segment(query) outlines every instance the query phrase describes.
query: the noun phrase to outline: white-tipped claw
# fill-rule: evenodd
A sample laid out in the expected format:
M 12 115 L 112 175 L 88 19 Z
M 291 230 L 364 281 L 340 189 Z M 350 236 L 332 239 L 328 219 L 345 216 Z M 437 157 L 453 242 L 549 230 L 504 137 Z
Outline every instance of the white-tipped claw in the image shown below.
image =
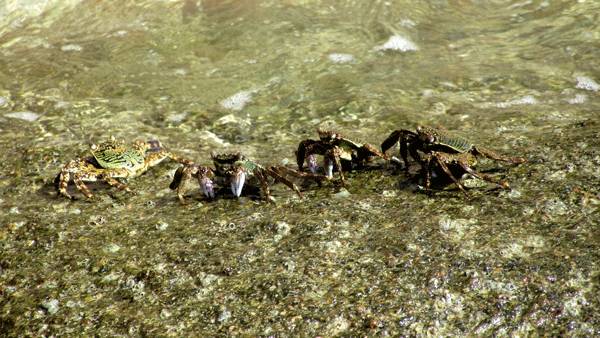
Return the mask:
M 327 178 L 331 179 L 333 176 L 333 171 L 334 165 L 332 160 L 331 160 L 327 157 L 325 157 L 324 164 L 325 174 Z
M 213 181 L 209 178 L 205 177 L 201 179 L 200 183 L 201 189 L 203 193 L 206 197 L 211 199 L 215 198 L 214 188 Z
M 311 173 L 316 174 L 318 169 L 317 159 L 315 154 L 312 154 L 307 157 L 308 167 L 311 172 Z
M 243 187 L 245 182 L 246 174 L 242 171 L 240 171 L 232 178 L 231 183 L 231 190 L 233 194 L 237 197 L 240 197 L 242 192 Z

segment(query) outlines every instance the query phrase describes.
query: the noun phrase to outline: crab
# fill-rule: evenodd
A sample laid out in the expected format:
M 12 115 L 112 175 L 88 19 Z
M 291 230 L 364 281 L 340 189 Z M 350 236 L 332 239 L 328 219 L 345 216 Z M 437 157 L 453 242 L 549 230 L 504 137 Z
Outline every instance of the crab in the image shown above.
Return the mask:
M 464 194 L 466 198 L 470 197 L 460 180 L 466 173 L 474 177 L 494 184 L 503 189 L 510 189 L 509 183 L 503 180 L 498 180 L 491 176 L 477 171 L 473 168 L 477 163 L 477 157 L 469 152 L 459 153 L 448 153 L 433 151 L 424 155 L 423 160 L 422 174 L 424 177 L 424 188 L 426 192 L 430 192 L 431 180 L 432 176 L 437 176 L 445 183 L 454 183 Z M 442 172 L 445 176 L 443 178 Z
M 372 145 L 365 143 L 363 144 L 349 139 L 334 131 L 328 130 L 317 129 L 319 136 L 319 140 L 306 139 L 300 142 L 296 153 L 298 169 L 303 172 L 305 161 L 311 173 L 317 174 L 318 170 L 316 155 L 322 155 L 324 158 L 324 166 L 325 175 L 328 179 L 332 179 L 334 167 L 339 173 L 342 184 L 346 183 L 343 170 L 350 170 L 356 167 L 361 168 L 374 157 L 387 158 L 385 154 L 379 151 Z
M 403 160 L 407 172 L 409 167 L 408 156 L 409 152 L 413 159 L 422 164 L 422 161 L 418 151 L 427 154 L 434 152 L 452 154 L 457 154 L 468 153 L 476 157 L 481 156 L 498 161 L 501 161 L 514 164 L 519 164 L 528 161 L 522 157 L 510 157 L 500 155 L 491 150 L 475 145 L 467 139 L 454 135 L 438 129 L 422 126 L 418 126 L 415 132 L 404 129 L 396 130 L 389 135 L 383 142 L 381 146 L 383 154 L 394 145 L 400 142 L 400 154 Z M 400 162 L 395 156 L 390 159 L 398 164 Z
M 75 185 L 88 199 L 94 197 L 84 182 L 104 181 L 110 185 L 126 191 L 132 192 L 128 186 L 118 180 L 138 177 L 152 167 L 168 158 L 181 163 L 190 163 L 191 161 L 181 158 L 165 150 L 157 140 L 144 141 L 138 140 L 129 145 L 112 137 L 105 142 L 91 145 L 90 150 L 91 155 L 75 159 L 64 165 L 54 180 L 59 195 L 69 198 L 74 199 L 67 191 L 69 183 L 72 179 Z
M 177 191 L 178 197 L 181 203 L 185 204 L 184 196 L 185 190 L 185 183 L 193 177 L 197 178 L 201 189 L 205 197 L 210 199 L 214 199 L 216 195 L 214 186 L 216 182 L 220 186 L 229 186 L 231 192 L 236 198 L 242 196 L 242 191 L 247 179 L 254 178 L 257 180 L 264 195 L 265 200 L 273 202 L 270 192 L 268 177 L 270 177 L 294 190 L 299 197 L 303 197 L 302 193 L 296 185 L 284 176 L 290 175 L 302 178 L 308 178 L 319 182 L 323 177 L 320 175 L 315 175 L 298 172 L 292 169 L 282 166 L 270 166 L 264 167 L 257 163 L 247 158 L 239 152 L 237 153 L 211 154 L 211 156 L 215 169 L 193 163 L 187 164 L 179 168 L 176 172 L 170 188 Z
M 381 148 L 384 153 L 395 144 L 400 143 L 400 154 L 404 163 L 404 170 L 409 171 L 408 153 L 421 165 L 425 183 L 425 190 L 429 190 L 432 175 L 444 174 L 448 180 L 456 184 L 463 193 L 468 196 L 464 187 L 460 182 L 460 178 L 465 174 L 493 183 L 504 189 L 510 189 L 509 184 L 505 181 L 495 179 L 489 175 L 478 172 L 472 168 L 477 164 L 477 156 L 518 165 L 527 161 L 524 157 L 510 157 L 500 155 L 491 150 L 478 146 L 463 138 L 434 128 L 419 126 L 415 132 L 403 129 L 394 131 L 383 141 Z M 392 157 L 392 161 L 399 163 L 399 159 Z

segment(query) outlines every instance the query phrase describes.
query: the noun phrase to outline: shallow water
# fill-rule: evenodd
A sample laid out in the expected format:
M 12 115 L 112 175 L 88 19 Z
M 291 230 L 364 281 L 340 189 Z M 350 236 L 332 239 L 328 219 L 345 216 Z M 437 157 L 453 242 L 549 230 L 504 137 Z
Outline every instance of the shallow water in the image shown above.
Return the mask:
M 307 336 L 427 334 L 438 335 L 542 334 L 599 335 L 600 163 L 600 59 L 600 4 L 594 1 L 268 1 L 141 1 L 101 2 L 66 0 L 51 3 L 9 0 L 0 5 L 0 219 L 0 331 L 13 335 L 187 335 L 191 334 Z M 208 165 L 211 152 L 240 151 L 262 163 L 292 164 L 298 141 L 316 137 L 316 127 L 336 129 L 353 139 L 379 145 L 391 131 L 421 124 L 443 127 L 506 155 L 525 156 L 530 162 L 516 167 L 484 160 L 477 168 L 508 179 L 513 190 L 501 192 L 488 185 L 472 187 L 468 201 L 454 188 L 426 196 L 406 176 L 385 165 L 376 170 L 349 173 L 346 191 L 332 183 L 306 186 L 303 200 L 281 185 L 274 186 L 275 206 L 249 198 L 204 201 L 192 184 L 184 207 L 168 187 L 177 165 L 165 162 L 129 183 L 135 196 L 103 185 L 92 185 L 96 198 L 89 203 L 73 188 L 77 201 L 56 197 L 52 183 L 62 164 L 87 153 L 89 145 L 113 135 L 121 139 L 157 139 L 174 152 Z

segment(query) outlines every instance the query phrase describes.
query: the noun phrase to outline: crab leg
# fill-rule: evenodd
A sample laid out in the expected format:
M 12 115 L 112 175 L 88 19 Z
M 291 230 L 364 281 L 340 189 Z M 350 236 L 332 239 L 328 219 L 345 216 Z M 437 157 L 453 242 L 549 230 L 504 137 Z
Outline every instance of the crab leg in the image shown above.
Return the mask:
M 383 153 L 384 153 L 389 149 L 400 141 L 401 137 L 403 138 L 403 136 L 406 131 L 404 130 L 395 130 L 382 142 L 381 147 Z
M 294 176 L 298 178 L 306 179 L 310 179 L 314 181 L 318 184 L 321 185 L 321 181 L 328 179 L 326 176 L 320 174 L 316 174 L 297 171 L 286 167 L 284 166 L 271 166 L 272 169 L 277 171 L 281 176 L 285 175 L 285 174 Z
M 381 146 L 382 152 L 384 155 L 387 150 L 396 144 L 400 142 L 400 154 L 404 162 L 405 166 L 405 170 L 408 171 L 409 166 L 408 161 L 408 153 L 410 152 L 411 156 L 417 161 L 420 161 L 420 158 L 416 150 L 416 147 L 411 145 L 414 142 L 408 142 L 412 139 L 416 138 L 417 134 L 411 131 L 407 130 L 395 130 L 383 142 Z M 397 163 L 400 161 L 396 158 L 392 156 L 392 161 Z
M 67 190 L 68 184 L 71 178 L 71 174 L 63 168 L 59 174 L 57 176 L 55 180 L 56 187 L 58 191 L 59 194 L 64 196 L 70 199 L 74 198 L 70 195 L 69 195 Z
M 436 152 L 432 152 L 431 156 L 436 160 L 440 167 L 445 173 L 457 186 L 465 195 L 467 197 L 469 197 L 469 195 L 462 184 L 456 179 L 449 169 L 446 164 L 442 159 L 446 159 L 442 155 Z
M 510 163 L 515 164 L 520 164 L 528 161 L 524 158 L 522 157 L 508 157 L 502 156 L 489 149 L 478 147 L 473 147 L 473 154 L 477 156 L 478 155 L 480 155 L 497 161 L 501 161 Z
M 73 180 L 78 190 L 79 190 L 88 198 L 92 198 L 93 196 L 93 194 L 92 194 L 84 183 L 82 179 L 82 177 L 83 175 L 74 174 L 73 176 Z
M 108 176 L 103 178 L 105 179 L 104 180 L 110 185 L 115 187 L 120 190 L 124 190 L 128 192 L 132 192 L 130 188 L 126 185 L 120 182 L 116 179 L 112 177 Z
M 260 183 L 262 192 L 264 193 L 265 200 L 270 201 L 268 202 L 273 202 L 272 198 L 271 198 L 269 185 L 265 174 L 265 169 L 260 168 L 256 168 L 253 173 L 258 179 Z
M 366 161 L 369 156 L 376 156 L 387 160 L 388 156 L 384 153 L 383 153 L 378 150 L 373 146 L 370 144 L 363 144 L 363 146 L 359 149 L 360 155 L 359 157 L 363 159 L 363 162 Z
M 335 147 L 327 152 L 326 157 L 329 161 L 333 160 L 333 162 L 337 168 L 338 172 L 339 172 L 341 181 L 343 186 L 345 183 L 345 179 L 341 163 L 340 154 L 340 150 L 336 145 Z M 327 176 L 330 178 L 334 177 L 333 176 L 332 170 L 334 165 L 330 162 L 329 162 L 327 168 Z
M 459 165 L 468 173 L 473 176 L 482 180 L 484 180 L 499 186 L 504 189 L 510 189 L 509 183 L 503 180 L 497 180 L 493 178 L 489 175 L 477 172 L 461 161 L 458 161 Z
M 266 174 L 267 174 L 274 178 L 275 180 L 280 182 L 284 184 L 296 192 L 296 193 L 300 198 L 304 198 L 301 192 L 297 186 L 292 182 L 281 175 L 278 168 L 272 166 L 266 169 L 265 168 Z
M 173 180 L 170 185 L 169 188 L 173 190 L 176 190 L 179 200 L 181 204 L 185 204 L 184 196 L 185 190 L 185 184 L 190 178 L 190 171 L 184 166 L 178 168 L 174 174 Z
M 194 165 L 196 164 L 192 161 L 188 159 L 174 154 L 170 152 L 167 152 L 166 155 L 168 158 L 179 163 L 190 166 Z

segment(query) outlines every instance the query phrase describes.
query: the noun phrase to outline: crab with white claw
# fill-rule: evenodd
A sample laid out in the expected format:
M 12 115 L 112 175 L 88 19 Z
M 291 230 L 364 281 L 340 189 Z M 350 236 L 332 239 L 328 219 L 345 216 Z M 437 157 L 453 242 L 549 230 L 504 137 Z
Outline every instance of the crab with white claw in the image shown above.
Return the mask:
M 215 169 L 213 170 L 207 167 L 201 166 L 194 164 L 188 164 L 178 169 L 170 186 L 171 189 L 177 190 L 178 196 L 181 202 L 185 203 L 183 195 L 185 182 L 192 177 L 197 178 L 204 195 L 210 199 L 215 198 L 216 194 L 214 187 L 213 179 L 219 186 L 228 185 L 232 193 L 236 198 L 241 196 L 243 188 L 248 180 L 252 178 L 257 179 L 266 201 L 274 202 L 270 194 L 270 189 L 268 179 L 270 177 L 279 182 L 284 184 L 297 193 L 300 198 L 302 194 L 296 185 L 284 176 L 290 175 L 301 178 L 307 178 L 319 181 L 323 176 L 303 173 L 281 166 L 270 166 L 264 167 L 238 153 L 212 154 L 211 156 Z
M 216 195 L 215 196 L 214 184 L 212 178 L 214 177 L 214 173 L 211 168 L 193 163 L 183 165 L 177 169 L 174 175 L 173 181 L 171 182 L 170 187 L 172 190 L 176 190 L 179 199 L 182 205 L 186 203 L 184 197 L 186 182 L 193 177 L 197 178 L 200 188 L 205 196 L 210 199 L 214 199 Z
M 334 131 L 317 129 L 319 136 L 319 140 L 308 139 L 300 142 L 296 154 L 298 167 L 301 172 L 304 167 L 304 163 L 307 162 L 309 170 L 315 175 L 318 170 L 316 155 L 322 155 L 324 158 L 324 167 L 325 175 L 328 179 L 332 179 L 334 167 L 339 172 L 341 183 L 345 185 L 345 178 L 342 170 L 350 170 L 356 167 L 361 168 L 374 157 L 387 158 L 385 154 L 379 151 L 373 146 L 367 143 L 363 144 L 349 139 Z
M 510 185 L 504 181 L 498 181 L 487 175 L 477 172 L 472 168 L 477 162 L 477 157 L 480 156 L 495 160 L 516 164 L 525 163 L 526 159 L 522 157 L 509 157 L 500 155 L 491 150 L 478 146 L 463 138 L 434 128 L 419 126 L 415 132 L 403 129 L 394 131 L 383 141 L 381 148 L 384 153 L 394 145 L 400 142 L 400 155 L 404 163 L 405 171 L 409 170 L 408 154 L 422 166 L 422 171 L 425 177 L 425 189 L 429 190 L 431 174 L 436 173 L 443 173 L 466 194 L 466 190 L 455 176 L 461 177 L 466 173 L 478 178 L 491 182 L 503 188 L 508 189 Z M 398 158 L 392 156 L 392 162 L 401 163 Z M 424 158 L 418 153 L 424 153 Z
M 179 157 L 165 150 L 157 140 L 144 141 L 138 140 L 129 145 L 125 145 L 123 141 L 117 141 L 112 136 L 108 141 L 98 144 L 93 144 L 90 148 L 91 156 L 82 157 L 71 161 L 64 165 L 54 181 L 59 195 L 74 199 L 67 191 L 69 182 L 73 180 L 77 189 L 83 193 L 88 199 L 94 197 L 84 182 L 104 181 L 110 185 L 126 191 L 132 192 L 128 186 L 118 180 L 138 177 L 152 167 L 168 158 L 181 163 L 189 163 L 190 161 Z

